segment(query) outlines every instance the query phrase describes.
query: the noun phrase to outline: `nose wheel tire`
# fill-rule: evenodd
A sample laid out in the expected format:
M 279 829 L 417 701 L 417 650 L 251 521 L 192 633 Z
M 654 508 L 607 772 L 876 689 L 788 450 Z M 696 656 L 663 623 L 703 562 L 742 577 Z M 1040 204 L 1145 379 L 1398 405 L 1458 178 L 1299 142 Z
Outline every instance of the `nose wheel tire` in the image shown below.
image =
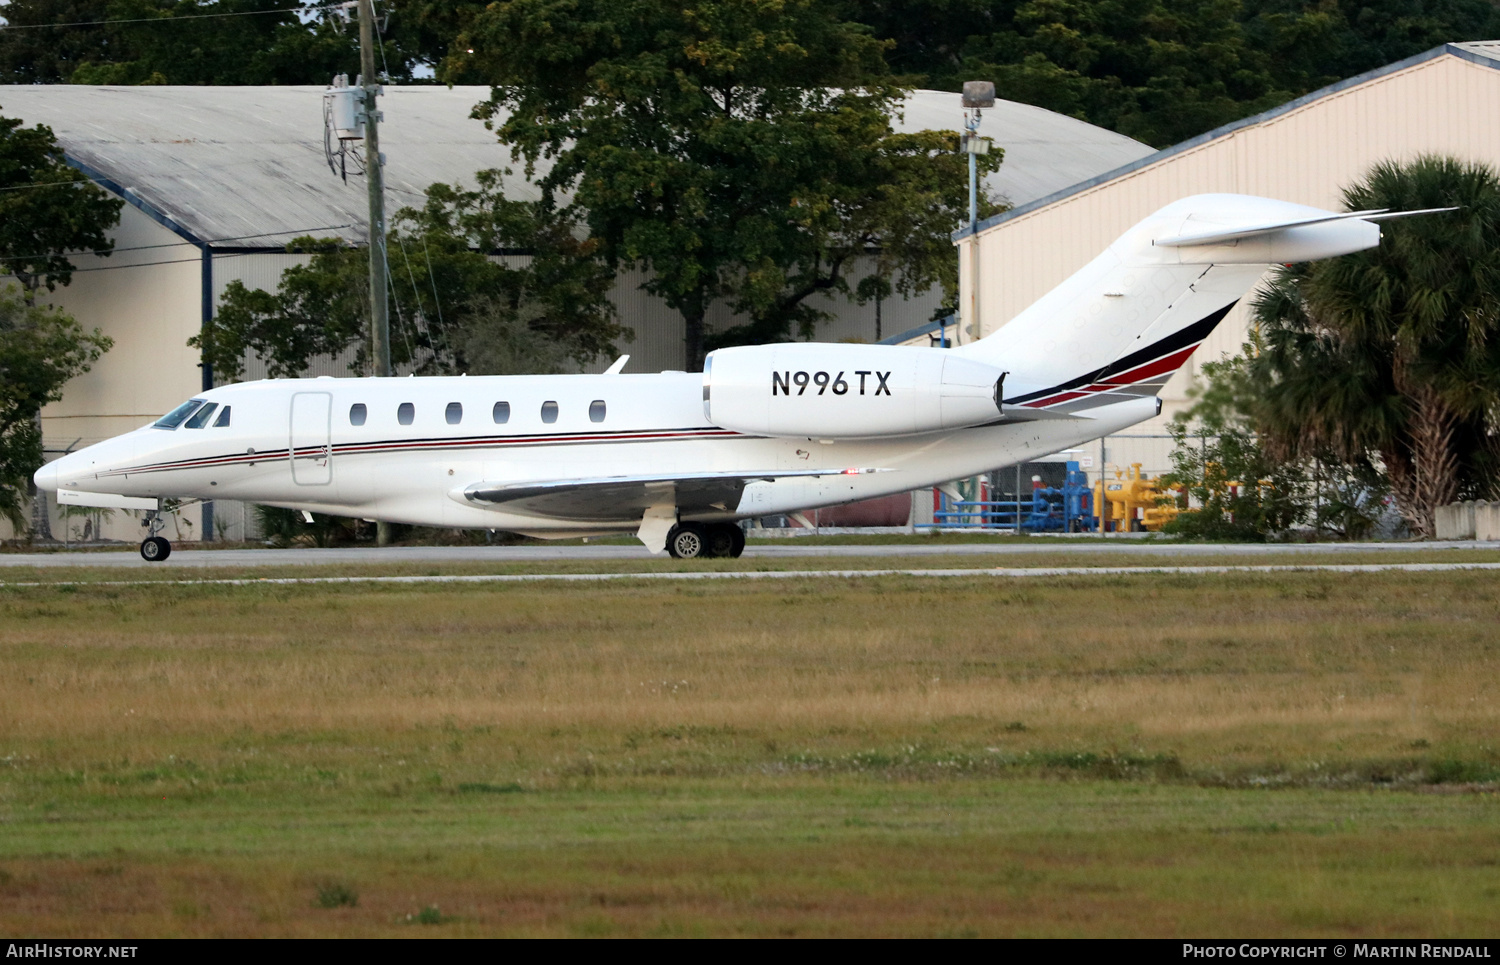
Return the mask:
M 141 542 L 140 553 L 143 559 L 149 562 L 160 562 L 165 560 L 169 557 L 171 550 L 171 544 L 166 538 L 158 536 L 151 536 Z
M 707 538 L 703 527 L 693 523 L 684 523 L 673 528 L 667 538 L 667 549 L 671 557 L 679 559 L 693 559 L 706 557 L 708 553 Z

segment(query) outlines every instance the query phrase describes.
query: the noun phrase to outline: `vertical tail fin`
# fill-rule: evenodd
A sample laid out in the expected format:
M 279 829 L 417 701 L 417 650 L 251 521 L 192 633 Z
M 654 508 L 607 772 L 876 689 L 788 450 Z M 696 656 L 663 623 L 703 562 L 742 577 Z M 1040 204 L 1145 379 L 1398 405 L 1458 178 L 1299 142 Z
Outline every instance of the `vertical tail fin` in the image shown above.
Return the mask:
M 1005 404 L 1070 411 L 1155 395 L 1271 265 L 1340 255 L 1379 244 L 1379 227 L 1367 220 L 1374 211 L 1342 215 L 1290 203 L 1240 195 L 1199 195 L 1175 202 L 1135 225 L 1092 262 L 991 335 L 958 351 L 1015 373 L 1007 382 Z

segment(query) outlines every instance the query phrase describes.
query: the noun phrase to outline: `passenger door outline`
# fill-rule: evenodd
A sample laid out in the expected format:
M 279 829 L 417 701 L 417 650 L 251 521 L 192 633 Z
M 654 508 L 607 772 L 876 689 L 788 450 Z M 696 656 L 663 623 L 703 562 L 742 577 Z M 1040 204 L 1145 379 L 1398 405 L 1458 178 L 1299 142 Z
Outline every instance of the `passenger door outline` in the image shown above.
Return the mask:
M 294 484 L 306 486 L 322 486 L 331 484 L 332 468 L 331 424 L 332 406 L 331 394 L 326 392 L 299 392 L 292 395 L 289 418 L 289 437 L 291 472 Z

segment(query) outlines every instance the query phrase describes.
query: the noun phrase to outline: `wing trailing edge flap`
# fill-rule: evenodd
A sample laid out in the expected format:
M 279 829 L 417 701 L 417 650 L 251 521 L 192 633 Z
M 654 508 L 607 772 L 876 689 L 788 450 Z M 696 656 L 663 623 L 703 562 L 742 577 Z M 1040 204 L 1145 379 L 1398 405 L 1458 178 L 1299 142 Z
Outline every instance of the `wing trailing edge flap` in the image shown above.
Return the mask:
M 620 523 L 641 521 L 648 513 L 672 506 L 675 514 L 736 511 L 747 484 L 785 478 L 848 475 L 888 471 L 882 469 L 852 468 L 842 469 L 773 470 L 762 472 L 721 472 L 630 475 L 531 482 L 472 484 L 451 494 L 457 501 L 522 515 L 581 522 Z
M 1001 423 L 1035 422 L 1040 421 L 1079 421 L 1088 417 L 1073 413 L 1063 412 L 1052 409 L 1029 408 L 1008 404 L 1003 408 Z

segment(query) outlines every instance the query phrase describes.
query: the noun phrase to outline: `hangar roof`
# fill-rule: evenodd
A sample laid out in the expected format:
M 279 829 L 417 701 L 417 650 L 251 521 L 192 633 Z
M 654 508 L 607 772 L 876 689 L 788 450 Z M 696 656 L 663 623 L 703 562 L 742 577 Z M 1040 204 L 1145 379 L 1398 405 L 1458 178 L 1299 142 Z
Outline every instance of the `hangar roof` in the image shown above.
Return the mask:
M 0 108 L 5 115 L 51 126 L 72 163 L 189 240 L 235 247 L 277 248 L 297 234 L 341 235 L 351 241 L 364 240 L 367 213 L 364 179 L 351 176 L 347 185 L 329 171 L 322 152 L 322 87 L 47 86 L 0 86 Z M 433 182 L 470 183 L 475 171 L 510 164 L 509 153 L 481 123 L 469 118 L 470 109 L 489 95 L 485 87 L 392 86 L 385 89 L 381 145 L 386 155 L 387 210 L 420 203 L 424 188 Z M 1006 161 L 985 186 L 1018 206 L 1152 153 L 1148 146 L 1078 120 L 1030 106 L 1000 101 L 985 114 L 982 132 L 1007 149 Z M 957 93 L 916 90 L 907 101 L 899 130 L 961 129 L 962 113 Z M 518 175 L 507 180 L 507 193 L 514 198 L 535 198 L 538 192 Z

